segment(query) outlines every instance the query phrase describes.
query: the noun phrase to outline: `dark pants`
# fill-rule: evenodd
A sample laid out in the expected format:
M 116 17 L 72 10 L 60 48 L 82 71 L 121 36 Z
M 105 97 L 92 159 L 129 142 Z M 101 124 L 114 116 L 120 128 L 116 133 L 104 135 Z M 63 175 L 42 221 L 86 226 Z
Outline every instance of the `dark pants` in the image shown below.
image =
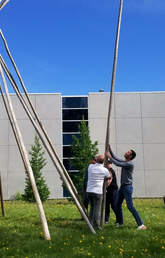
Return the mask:
M 127 206 L 127 207 L 134 217 L 138 225 L 139 226 L 143 224 L 143 223 L 136 209 L 134 208 L 132 200 L 133 186 L 131 185 L 123 185 L 125 186 L 121 186 L 118 192 L 118 196 L 116 206 L 117 212 L 117 216 L 118 222 L 121 226 L 123 223 L 123 217 L 122 208 L 122 204 L 125 198 Z
M 86 190 L 83 195 L 83 203 L 87 211 L 88 211 L 89 200 L 87 195 Z
M 90 205 L 90 209 L 89 218 L 90 222 L 93 227 L 97 227 L 99 226 L 98 223 L 100 211 L 101 204 L 103 196 L 102 194 L 90 193 L 89 191 L 87 194 L 89 201 Z
M 109 221 L 110 213 L 110 204 L 113 211 L 115 213 L 116 219 L 116 223 L 117 221 L 117 215 L 116 204 L 118 192 L 118 190 L 111 190 L 113 191 L 108 191 L 106 194 L 106 200 L 105 215 L 105 220 L 106 222 Z

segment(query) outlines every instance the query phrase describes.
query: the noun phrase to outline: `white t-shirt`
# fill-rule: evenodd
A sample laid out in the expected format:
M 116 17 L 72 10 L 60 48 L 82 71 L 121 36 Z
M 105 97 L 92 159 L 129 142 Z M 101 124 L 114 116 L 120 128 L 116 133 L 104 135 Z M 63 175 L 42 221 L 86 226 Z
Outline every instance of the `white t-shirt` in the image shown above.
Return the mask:
M 103 164 L 95 163 L 97 164 L 90 164 L 88 168 L 88 177 L 87 188 L 86 192 L 91 192 L 99 194 L 102 194 L 103 192 L 103 183 L 105 178 L 109 178 L 110 176 L 110 174 L 107 168 L 103 167 Z

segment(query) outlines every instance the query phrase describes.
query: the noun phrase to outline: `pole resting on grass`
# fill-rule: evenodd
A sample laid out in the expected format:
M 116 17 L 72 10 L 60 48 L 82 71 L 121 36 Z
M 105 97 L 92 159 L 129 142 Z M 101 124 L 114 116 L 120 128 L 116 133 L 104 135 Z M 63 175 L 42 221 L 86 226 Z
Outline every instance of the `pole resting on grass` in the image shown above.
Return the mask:
M 35 120 L 31 114 L 19 92 L 18 89 L 14 83 L 9 73 L 8 72 L 6 67 L 2 61 L 2 57 L 0 57 L 0 62 L 14 89 L 22 105 L 31 121 L 39 136 L 41 140 L 51 159 L 56 168 L 60 175 L 60 176 L 68 190 L 73 198 L 78 209 L 91 232 L 95 234 L 95 231 L 90 223 L 87 215 L 83 208 L 72 187 L 72 186 L 65 175 L 66 175 L 66 172 L 64 167 L 59 167 L 60 163 L 58 163 L 55 159 L 54 154 L 49 145 L 46 143 L 42 133 L 40 129 Z
M 55 149 L 47 133 L 42 124 L 29 96 L 27 91 L 20 74 L 8 47 L 7 43 L 3 34 L 1 30 L 0 29 L 0 34 L 2 39 L 4 43 L 5 48 L 10 59 L 12 63 L 20 82 L 23 89 L 28 102 L 33 113 L 42 131 L 42 132 L 48 143 L 48 144 L 53 152 L 54 155 L 60 165 L 61 168 L 70 185 L 80 204 L 82 208 L 86 214 L 87 217 L 88 215 L 88 213 L 87 213 L 83 203 L 82 202 L 77 191 L 67 171 L 64 166 L 55 150 Z M 14 80 L 7 67 L 2 57 L 3 56 L 0 56 L 0 60 L 3 68 L 7 76 L 11 78 L 12 77 L 12 81 L 11 83 L 13 86 L 13 82 L 14 83 L 17 90 L 16 94 L 18 95 L 17 93 L 18 91 L 20 97 L 22 97 L 21 93 Z M 26 106 L 27 107 L 26 103 L 25 102 L 23 97 L 22 100 Z
M 25 167 L 29 177 L 32 187 L 38 208 L 42 225 L 45 238 L 45 239 L 49 240 L 50 238 L 50 236 L 46 218 L 45 215 L 38 191 L 33 173 L 28 157 L 28 155 L 24 144 L 20 130 L 18 125 L 14 111 L 11 100 L 9 94 L 7 86 L 4 75 L 2 69 L 1 64 L 0 67 L 0 73 L 4 87 L 6 95 L 6 97 L 8 105 L 8 110 L 12 119 L 13 125 L 15 129 L 16 135 L 17 133 L 17 138 L 19 145 L 19 149 L 21 149 L 21 153 L 24 157 L 24 161 Z
M 87 225 L 91 231 L 91 232 L 95 234 L 95 231 L 89 221 L 88 216 L 82 203 L 78 195 L 78 193 L 65 168 L 59 158 L 48 136 L 39 119 L 27 93 L 26 89 L 24 85 L 21 77 L 13 59 L 8 48 L 7 43 L 3 35 L 1 30 L 0 29 L 0 34 L 4 42 L 5 47 L 17 74 L 21 84 L 25 92 L 25 94 L 32 109 L 38 123 L 39 124 L 37 124 L 25 102 L 20 91 L 6 65 L 1 56 L 0 57 L 0 63 L 2 66 L 19 99 L 21 103 L 38 134 L 51 159 L 56 168 L 60 175 L 60 176 L 67 188 L 74 200 L 76 205 L 82 216 Z M 42 137 L 45 136 L 48 143 L 49 144 L 46 143 L 44 138 Z

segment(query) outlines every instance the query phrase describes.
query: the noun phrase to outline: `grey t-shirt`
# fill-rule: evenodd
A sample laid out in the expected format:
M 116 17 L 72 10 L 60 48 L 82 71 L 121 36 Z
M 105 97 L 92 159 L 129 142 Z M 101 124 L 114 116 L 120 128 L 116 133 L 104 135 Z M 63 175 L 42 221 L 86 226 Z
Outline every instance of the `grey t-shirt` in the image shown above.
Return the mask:
M 134 168 L 134 162 L 133 164 L 132 160 L 127 162 L 127 161 L 117 158 L 113 152 L 112 151 L 110 152 L 111 156 L 110 161 L 117 166 L 122 168 L 121 171 L 121 185 L 129 185 L 127 184 L 132 185 L 133 183 L 133 178 L 132 176 Z

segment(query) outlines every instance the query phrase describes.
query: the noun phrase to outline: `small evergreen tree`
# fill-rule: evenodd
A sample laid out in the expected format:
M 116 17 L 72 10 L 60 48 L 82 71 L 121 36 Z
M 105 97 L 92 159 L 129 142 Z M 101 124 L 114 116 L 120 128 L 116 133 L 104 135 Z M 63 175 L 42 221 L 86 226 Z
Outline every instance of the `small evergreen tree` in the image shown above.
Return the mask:
M 31 167 L 33 171 L 34 176 L 37 188 L 42 202 L 46 201 L 50 194 L 50 193 L 49 189 L 45 182 L 44 178 L 42 175 L 42 171 L 41 171 L 46 164 L 47 163 L 45 158 L 43 157 L 45 152 L 46 151 L 42 151 L 42 147 L 39 140 L 39 138 L 36 134 L 35 139 L 35 144 L 33 145 L 31 145 L 31 149 L 29 152 L 29 153 L 31 157 L 30 161 Z M 27 171 L 26 170 L 26 174 L 25 183 L 26 183 L 24 192 L 23 199 L 28 202 L 35 202 L 35 198 L 34 195 Z
M 97 147 L 98 143 L 96 140 L 93 144 L 90 138 L 90 133 L 89 128 L 86 124 L 84 117 L 78 127 L 79 135 L 78 137 L 74 136 L 75 135 L 72 136 L 73 140 L 72 144 L 70 145 L 73 158 L 69 159 L 69 163 L 75 168 L 80 171 L 77 173 L 69 173 L 72 180 L 76 188 L 80 195 L 82 195 L 83 182 L 84 178 L 85 172 L 90 163 L 91 159 L 98 154 L 98 149 Z

